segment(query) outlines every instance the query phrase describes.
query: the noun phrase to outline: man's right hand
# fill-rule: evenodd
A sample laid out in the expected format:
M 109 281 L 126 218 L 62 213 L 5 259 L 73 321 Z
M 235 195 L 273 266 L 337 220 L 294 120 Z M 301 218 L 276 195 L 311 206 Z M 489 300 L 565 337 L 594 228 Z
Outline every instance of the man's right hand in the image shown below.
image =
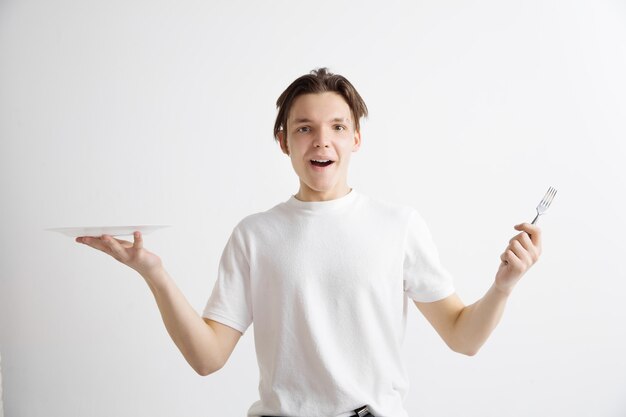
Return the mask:
M 108 235 L 103 235 L 99 237 L 87 237 L 85 236 L 76 238 L 76 242 L 85 244 L 101 251 L 111 256 L 120 262 L 132 268 L 138 272 L 146 279 L 157 271 L 162 268 L 162 263 L 159 257 L 143 248 L 143 239 L 140 231 L 135 231 L 133 237 L 135 238 L 133 243 L 124 240 L 116 239 Z

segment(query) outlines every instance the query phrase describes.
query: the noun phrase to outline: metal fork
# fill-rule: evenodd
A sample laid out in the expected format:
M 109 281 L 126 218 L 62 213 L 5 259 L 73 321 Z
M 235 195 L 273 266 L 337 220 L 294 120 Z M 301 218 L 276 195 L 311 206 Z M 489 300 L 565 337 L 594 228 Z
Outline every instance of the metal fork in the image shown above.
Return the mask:
M 531 224 L 535 224 L 538 220 L 539 216 L 545 213 L 551 204 L 557 192 L 556 188 L 550 187 L 549 188 L 545 195 L 536 208 L 537 214 Z

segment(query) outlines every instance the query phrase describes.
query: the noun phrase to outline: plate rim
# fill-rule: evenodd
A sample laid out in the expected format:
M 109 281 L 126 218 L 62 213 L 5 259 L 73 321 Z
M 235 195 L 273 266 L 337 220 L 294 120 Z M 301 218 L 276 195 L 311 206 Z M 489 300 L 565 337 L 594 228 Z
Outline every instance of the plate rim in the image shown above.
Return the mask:
M 81 226 L 59 227 L 51 227 L 43 229 L 46 231 L 57 232 L 65 235 L 74 237 L 87 236 L 100 236 L 103 234 L 108 234 L 112 236 L 132 235 L 135 230 L 144 229 L 153 229 L 144 231 L 142 232 L 147 233 L 172 226 L 169 224 L 135 224 L 133 225 L 101 226 Z M 83 232 L 87 234 L 75 234 L 78 232 Z M 120 229 L 124 232 L 115 231 Z M 112 233 L 107 233 L 108 229 Z M 91 234 L 95 231 L 99 232 L 93 234 Z

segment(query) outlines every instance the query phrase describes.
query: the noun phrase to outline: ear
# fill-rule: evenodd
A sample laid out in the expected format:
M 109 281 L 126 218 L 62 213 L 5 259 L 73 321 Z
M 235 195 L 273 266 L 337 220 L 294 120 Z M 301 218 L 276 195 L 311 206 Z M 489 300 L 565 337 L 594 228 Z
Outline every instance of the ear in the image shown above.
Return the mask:
M 361 145 L 361 135 L 360 131 L 355 131 L 354 137 L 354 141 L 353 152 L 354 152 L 358 151 Z
M 280 130 L 277 134 L 277 136 L 281 149 L 284 154 L 289 155 L 289 152 L 286 138 L 284 132 L 284 130 Z

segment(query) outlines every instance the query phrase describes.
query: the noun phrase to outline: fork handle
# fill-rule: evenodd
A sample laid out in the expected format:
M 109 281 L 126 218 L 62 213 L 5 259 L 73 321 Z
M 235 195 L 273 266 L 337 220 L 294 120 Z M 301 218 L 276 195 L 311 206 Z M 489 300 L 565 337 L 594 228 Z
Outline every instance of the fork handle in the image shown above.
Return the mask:
M 534 225 L 537 221 L 540 215 L 539 212 L 535 217 L 531 223 L 532 224 Z

